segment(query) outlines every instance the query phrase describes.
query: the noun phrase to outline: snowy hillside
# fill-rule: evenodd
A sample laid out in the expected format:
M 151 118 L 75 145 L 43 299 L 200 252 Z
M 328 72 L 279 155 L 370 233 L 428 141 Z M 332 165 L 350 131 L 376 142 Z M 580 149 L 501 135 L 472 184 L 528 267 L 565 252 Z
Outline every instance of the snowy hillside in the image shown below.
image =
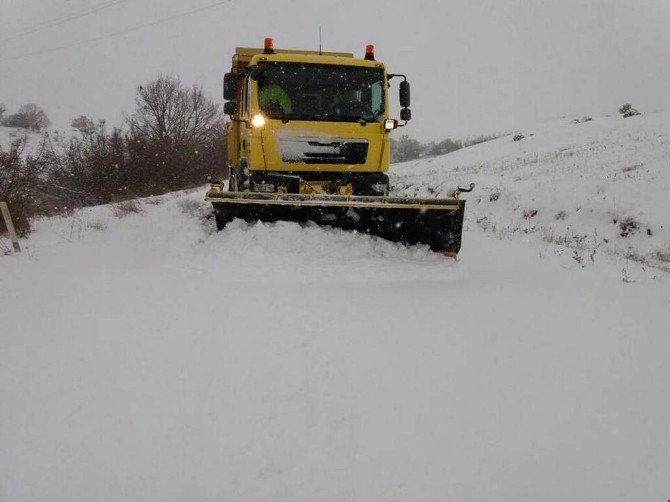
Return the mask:
M 27 139 L 26 145 L 23 152 L 23 156 L 28 155 L 38 149 L 42 139 L 42 135 L 25 129 L 0 126 L 0 147 L 6 150 L 8 149 L 13 141 L 25 136 Z
M 442 156 L 394 165 L 392 180 L 396 192 L 408 195 L 432 196 L 449 194 L 456 183 L 464 185 L 474 181 L 478 186 L 467 198 L 466 218 L 471 228 L 479 227 L 505 238 L 529 238 L 569 247 L 577 261 L 597 260 L 603 254 L 625 258 L 670 271 L 670 112 L 659 112 L 623 119 L 619 116 L 594 118 L 590 121 L 579 123 L 566 119 L 523 132 L 524 139 L 514 142 L 511 135 Z
M 0 257 L 0 500 L 5 501 L 316 501 L 415 501 L 473 500 L 566 502 L 587 500 L 654 501 L 667 499 L 670 467 L 670 381 L 667 370 L 670 281 L 662 271 L 655 277 L 630 267 L 634 282 L 622 282 L 621 266 L 604 261 L 584 269 L 568 256 L 540 255 L 536 246 L 501 240 L 474 229 L 466 234 L 458 263 L 418 248 L 408 249 L 366 236 L 288 223 L 248 225 L 236 222 L 216 235 L 200 190 L 139 201 L 138 205 L 103 206 L 80 211 L 71 217 L 40 220 L 22 255 Z M 427 172 L 445 159 L 437 159 L 424 165 Z M 471 208 L 494 207 L 487 199 Z M 506 188 L 498 203 L 515 194 Z M 503 149 L 504 141 L 484 147 Z

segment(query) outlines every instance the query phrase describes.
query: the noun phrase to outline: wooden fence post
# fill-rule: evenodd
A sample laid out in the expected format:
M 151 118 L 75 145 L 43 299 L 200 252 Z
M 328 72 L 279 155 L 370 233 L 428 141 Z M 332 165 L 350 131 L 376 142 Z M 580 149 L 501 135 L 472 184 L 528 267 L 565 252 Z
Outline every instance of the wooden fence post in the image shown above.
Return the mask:
M 7 203 L 3 201 L 0 201 L 0 210 L 2 214 L 6 227 L 8 231 L 11 242 L 12 240 L 13 247 L 15 252 L 21 252 L 21 251 L 18 239 L 9 210 Z

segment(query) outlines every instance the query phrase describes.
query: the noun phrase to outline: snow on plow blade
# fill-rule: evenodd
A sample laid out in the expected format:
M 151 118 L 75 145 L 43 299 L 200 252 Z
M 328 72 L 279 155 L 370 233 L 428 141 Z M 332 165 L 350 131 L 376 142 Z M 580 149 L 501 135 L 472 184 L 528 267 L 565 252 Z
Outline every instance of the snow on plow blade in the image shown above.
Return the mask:
M 311 195 L 246 192 L 230 192 L 211 190 L 205 199 L 213 204 L 219 230 L 237 217 L 250 222 L 257 221 L 272 222 L 281 220 L 302 223 L 312 221 L 318 224 L 361 232 L 408 245 L 425 244 L 433 251 L 456 255 L 460 249 L 465 201 L 456 198 L 434 199 L 422 199 L 370 196 Z

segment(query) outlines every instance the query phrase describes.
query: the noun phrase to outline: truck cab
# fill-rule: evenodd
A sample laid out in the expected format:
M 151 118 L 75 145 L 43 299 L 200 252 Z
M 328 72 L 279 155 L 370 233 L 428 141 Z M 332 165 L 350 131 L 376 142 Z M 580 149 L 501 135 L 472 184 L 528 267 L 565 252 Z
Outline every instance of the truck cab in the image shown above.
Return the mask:
M 224 110 L 231 118 L 228 140 L 228 160 L 230 171 L 229 190 L 274 193 L 312 193 L 350 195 L 387 195 L 389 187 L 387 173 L 390 161 L 390 146 L 389 133 L 398 126 L 398 121 L 389 117 L 389 79 L 401 76 L 401 118 L 409 121 L 409 85 L 403 75 L 387 74 L 384 64 L 374 59 L 374 47 L 368 45 L 364 58 L 354 58 L 351 53 L 287 50 L 275 50 L 271 39 L 266 39 L 264 48 L 237 48 L 232 60 L 232 69 L 224 78 Z

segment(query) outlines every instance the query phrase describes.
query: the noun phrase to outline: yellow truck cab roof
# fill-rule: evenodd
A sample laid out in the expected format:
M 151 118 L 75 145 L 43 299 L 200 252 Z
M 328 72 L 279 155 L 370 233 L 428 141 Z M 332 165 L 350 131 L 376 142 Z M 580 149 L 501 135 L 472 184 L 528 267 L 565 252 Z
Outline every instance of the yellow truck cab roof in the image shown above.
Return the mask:
M 301 50 L 275 49 L 273 54 L 265 54 L 263 48 L 249 48 L 237 47 L 232 60 L 232 67 L 234 72 L 242 72 L 247 66 L 256 64 L 260 61 L 275 62 L 282 62 L 335 65 L 360 66 L 358 67 L 384 68 L 383 63 L 373 60 L 368 60 L 361 58 L 354 58 L 352 53 L 325 52 Z

